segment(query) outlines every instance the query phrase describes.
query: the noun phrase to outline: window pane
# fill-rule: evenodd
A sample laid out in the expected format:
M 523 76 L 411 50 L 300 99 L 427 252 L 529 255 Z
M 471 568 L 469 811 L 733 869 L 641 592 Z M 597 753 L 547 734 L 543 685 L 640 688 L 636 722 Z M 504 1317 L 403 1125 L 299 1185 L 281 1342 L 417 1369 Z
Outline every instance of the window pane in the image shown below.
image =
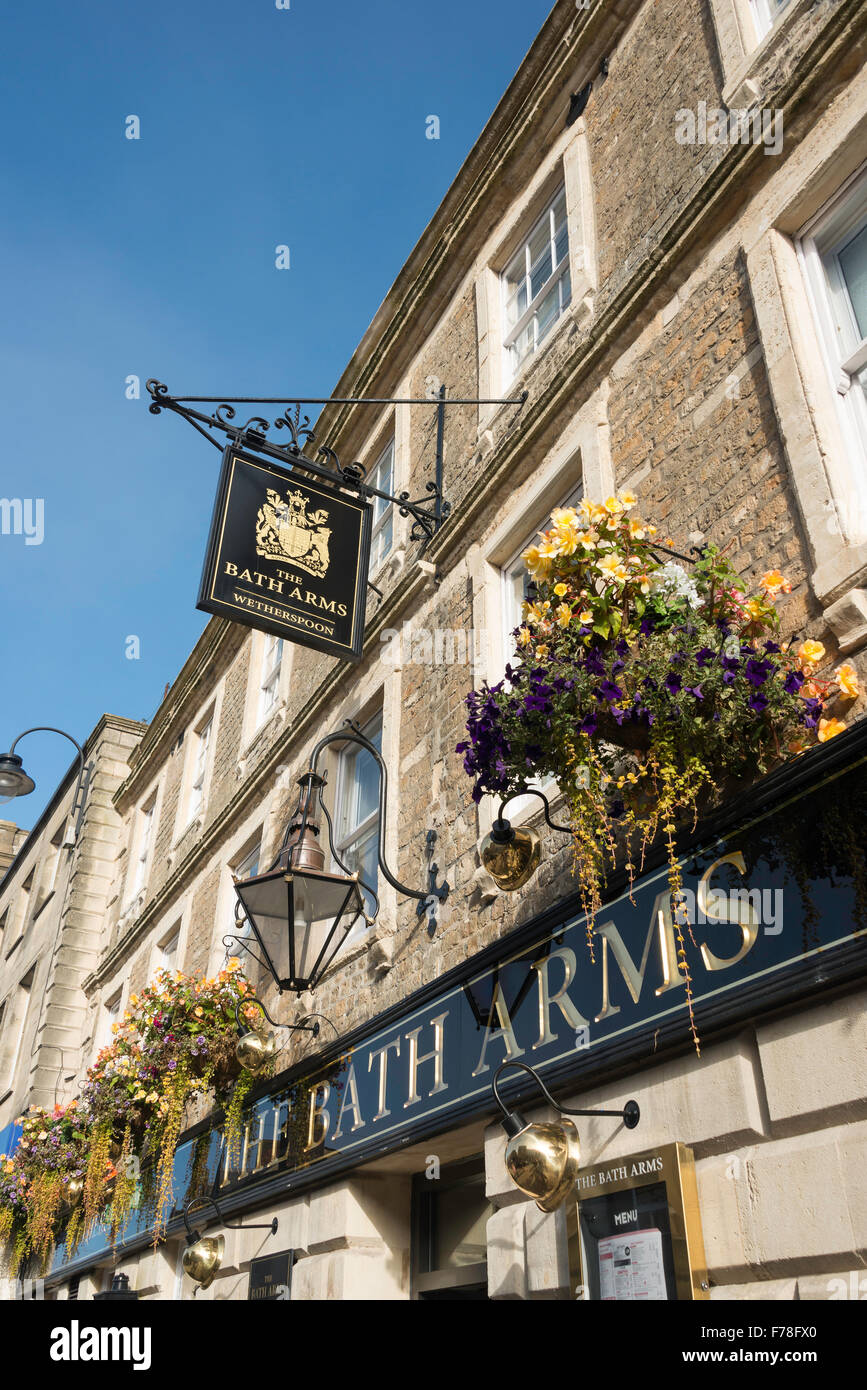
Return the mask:
M 538 339 L 542 338 L 559 315 L 559 286 L 555 285 L 551 291 L 544 298 L 538 309 L 537 324 Z
M 477 1182 L 463 1184 L 437 1194 L 433 1268 L 438 1269 L 461 1267 L 485 1262 L 487 1257 L 487 1223 L 494 1209 L 486 1199 L 484 1177 Z
M 531 267 L 535 267 L 546 254 L 550 257 L 551 241 L 551 232 L 550 211 L 543 217 L 528 242 Z
M 838 260 L 861 338 L 867 337 L 867 226 L 864 226 L 838 253 Z
M 550 242 L 548 242 L 544 252 L 531 268 L 531 297 L 535 298 L 550 278 L 553 271 Z

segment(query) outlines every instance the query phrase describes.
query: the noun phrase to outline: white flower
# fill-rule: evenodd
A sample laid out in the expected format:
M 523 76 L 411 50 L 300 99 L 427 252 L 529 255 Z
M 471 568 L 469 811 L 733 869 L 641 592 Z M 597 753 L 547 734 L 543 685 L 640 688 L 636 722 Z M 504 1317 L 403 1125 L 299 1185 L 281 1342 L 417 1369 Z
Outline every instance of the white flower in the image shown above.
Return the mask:
M 739 658 L 741 649 L 740 637 L 731 634 L 726 640 L 724 644 L 724 655 L 728 658 Z
M 663 597 L 671 599 L 683 599 L 692 607 L 698 607 L 701 601 L 696 585 L 689 577 L 682 567 L 674 562 L 668 562 L 652 573 L 650 578 L 651 592 L 660 593 Z

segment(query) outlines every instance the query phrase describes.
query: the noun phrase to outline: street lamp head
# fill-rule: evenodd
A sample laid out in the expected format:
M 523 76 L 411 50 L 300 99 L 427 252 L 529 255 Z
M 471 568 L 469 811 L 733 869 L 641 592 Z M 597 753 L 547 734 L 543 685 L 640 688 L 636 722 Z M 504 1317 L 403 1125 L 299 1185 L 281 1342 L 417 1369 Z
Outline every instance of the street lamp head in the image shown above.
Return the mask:
M 18 755 L 11 752 L 0 755 L 0 804 L 5 804 L 19 796 L 25 796 L 34 790 L 35 784 L 23 769 L 22 760 Z

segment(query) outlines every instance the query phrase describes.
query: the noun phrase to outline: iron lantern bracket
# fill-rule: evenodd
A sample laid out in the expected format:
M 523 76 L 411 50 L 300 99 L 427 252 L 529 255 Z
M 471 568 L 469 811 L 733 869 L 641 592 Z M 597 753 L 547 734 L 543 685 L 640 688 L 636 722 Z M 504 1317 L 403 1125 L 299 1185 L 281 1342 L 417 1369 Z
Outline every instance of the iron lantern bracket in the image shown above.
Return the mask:
M 240 1010 L 251 1005 L 258 1007 L 264 1016 L 273 1027 L 290 1031 L 306 1031 L 311 1033 L 314 1038 L 318 1037 L 320 1030 L 320 1025 L 318 1021 L 314 1022 L 304 1021 L 295 1024 L 279 1023 L 271 1017 L 264 1005 L 258 998 L 253 997 L 238 1001 L 235 1008 L 235 1020 L 239 1033 L 243 1034 L 244 1026 L 240 1019 Z
M 608 1116 L 620 1118 L 627 1129 L 634 1129 L 640 1121 L 640 1109 L 636 1100 L 628 1100 L 621 1109 L 575 1109 L 562 1106 L 551 1095 L 538 1073 L 531 1066 L 516 1060 L 507 1059 L 498 1068 L 493 1078 L 492 1089 L 494 1097 L 502 1113 L 502 1125 L 511 1138 L 526 1126 L 526 1122 L 516 1110 L 508 1110 L 499 1093 L 498 1083 L 503 1072 L 510 1068 L 520 1070 L 532 1077 L 552 1107 L 562 1115 L 587 1117 L 598 1116 Z
M 398 506 L 400 516 L 414 519 L 409 538 L 426 547 L 451 512 L 451 504 L 444 499 L 443 482 L 445 414 L 447 405 L 512 405 L 522 407 L 528 396 L 526 391 L 516 398 L 446 398 L 446 387 L 440 384 L 435 394 L 419 398 L 299 398 L 204 397 L 171 395 L 164 383 L 152 378 L 145 384 L 151 399 L 148 412 L 159 415 L 164 409 L 181 416 L 221 452 L 225 445 L 212 431 L 219 431 L 241 448 L 249 449 L 277 460 L 291 470 L 298 469 L 352 491 L 367 501 L 375 497 Z M 365 483 L 365 468 L 357 462 L 342 465 L 335 451 L 322 444 L 312 459 L 303 452 L 305 445 L 315 445 L 316 437 L 302 406 L 329 405 L 399 405 L 428 406 L 436 408 L 435 477 L 425 485 L 426 496 L 412 499 L 408 491 L 396 495 Z M 236 406 L 278 406 L 283 409 L 272 421 L 252 414 L 243 425 L 236 423 Z M 289 443 L 277 444 L 266 437 L 273 424 L 274 429 L 288 431 Z M 195 407 L 214 406 L 210 413 Z
M 202 1194 L 186 1202 L 183 1209 L 183 1218 L 187 1234 L 187 1244 L 192 1245 L 201 1238 L 201 1233 L 193 1229 L 190 1224 L 189 1217 L 192 1208 L 198 1205 L 207 1204 L 214 1208 L 222 1225 L 229 1229 L 237 1229 L 248 1230 L 259 1229 L 268 1230 L 275 1235 L 278 1228 L 278 1221 L 276 1217 L 269 1223 L 252 1223 L 248 1225 L 227 1222 L 215 1197 L 206 1194 Z
M 344 727 L 321 738 L 313 749 L 309 770 L 302 779 L 308 786 L 301 822 L 302 832 L 309 818 L 313 796 L 317 795 L 330 832 L 332 828 L 331 819 L 322 799 L 324 780 L 317 772 L 318 762 L 325 748 L 335 742 L 356 744 L 366 750 L 373 758 L 379 771 L 378 822 L 379 826 L 378 861 L 379 867 L 386 881 L 403 896 L 415 899 L 419 905 L 418 914 L 431 909 L 431 897 L 443 903 L 449 895 L 449 883 L 436 884 L 437 865 L 433 864 L 428 869 L 429 883 L 426 890 L 418 890 L 410 887 L 397 878 L 386 862 L 383 850 L 386 828 L 387 794 L 387 768 L 380 752 L 351 719 L 347 720 Z M 359 882 L 376 900 L 378 913 L 378 898 L 372 886 L 359 877 Z M 331 836 L 333 856 L 344 873 L 351 873 L 333 850 L 333 834 Z M 427 842 L 430 847 L 436 837 L 436 831 L 428 831 Z

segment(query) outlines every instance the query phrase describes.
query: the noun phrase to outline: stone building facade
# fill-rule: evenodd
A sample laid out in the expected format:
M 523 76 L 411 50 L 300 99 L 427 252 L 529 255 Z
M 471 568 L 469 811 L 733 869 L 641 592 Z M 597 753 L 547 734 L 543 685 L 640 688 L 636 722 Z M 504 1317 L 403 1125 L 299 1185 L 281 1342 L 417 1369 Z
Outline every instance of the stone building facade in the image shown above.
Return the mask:
M 233 874 L 245 876 L 273 860 L 313 744 L 351 717 L 380 740 L 390 777 L 384 854 L 404 883 L 424 884 L 431 852 L 452 890 L 434 930 L 386 883 L 377 925 L 352 935 L 313 997 L 278 996 L 260 979 L 261 998 L 282 1023 L 318 1011 L 334 1030 L 288 1043 L 284 1064 L 315 1063 L 317 1047 L 367 1026 L 573 892 L 569 841 L 546 834 L 543 868 L 519 894 L 499 894 L 477 853 L 497 808 L 473 803 L 455 746 L 463 736 L 466 691 L 503 674 L 514 624 L 515 559 L 564 500 L 631 488 L 641 509 L 684 548 L 708 540 L 724 547 L 746 580 L 778 566 L 794 585 L 781 610 L 784 633 L 808 633 L 864 671 L 867 648 L 867 464 L 856 252 L 840 266 L 840 239 L 867 223 L 867 36 L 859 6 L 849 0 L 593 0 L 585 8 L 559 0 L 352 357 L 332 395 L 422 400 L 445 385 L 450 399 L 525 399 L 524 404 L 450 405 L 445 438 L 445 491 L 452 513 L 424 551 L 392 508 L 372 573 L 363 661 L 353 667 L 214 618 L 144 733 L 130 737 L 128 767 L 112 796 L 111 885 L 101 884 L 101 936 L 81 985 L 90 1013 L 81 1038 L 92 1038 L 162 964 L 212 974 L 233 928 Z M 867 1245 L 864 994 L 855 987 L 776 1018 L 757 1015 L 695 1056 L 685 1048 L 560 1093 L 565 1104 L 618 1106 L 633 1095 L 642 1107 L 641 1138 L 592 1119 L 580 1126 L 588 1164 L 677 1139 L 694 1150 L 711 1298 L 820 1298 L 863 1267 Z M 418 1188 L 431 1156 L 479 1196 L 464 1212 L 472 1237 L 461 1259 L 494 1298 L 573 1298 L 563 1214 L 544 1215 L 507 1180 L 491 1104 L 433 1140 L 397 1145 L 330 1183 L 249 1196 L 248 1210 L 281 1221 L 278 1245 L 295 1251 L 292 1298 L 406 1298 L 463 1284 L 418 1278 Z M 317 423 L 317 440 L 418 497 L 433 474 L 434 413 L 426 404 L 330 405 Z M 57 1270 L 49 1281 L 59 1298 L 96 1291 L 117 1262 L 144 1296 L 190 1298 L 177 1226 L 166 1245 L 108 1251 Z M 269 1251 L 259 1232 L 227 1230 L 226 1260 L 206 1298 L 246 1298 L 250 1258 Z M 542 301 L 510 320 L 507 283 L 519 255 L 535 264 L 541 227 L 550 227 L 552 251 Z M 364 827 L 354 820 L 351 749 L 328 753 L 328 783 L 339 834 L 358 844 Z M 25 869 L 26 845 L 3 882 L 8 895 Z M 846 343 L 839 319 L 845 297 L 854 314 Z M 512 818 L 540 823 L 533 803 Z

